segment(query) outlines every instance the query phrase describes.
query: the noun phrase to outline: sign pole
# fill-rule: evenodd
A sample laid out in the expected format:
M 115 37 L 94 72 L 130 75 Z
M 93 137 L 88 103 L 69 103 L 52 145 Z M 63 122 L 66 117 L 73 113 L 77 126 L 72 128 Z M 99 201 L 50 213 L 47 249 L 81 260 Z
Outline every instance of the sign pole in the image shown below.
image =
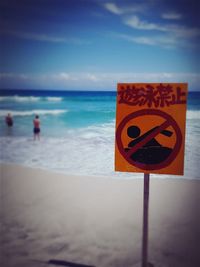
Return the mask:
M 144 176 L 144 184 L 143 201 L 143 230 L 142 247 L 142 267 L 148 267 L 148 217 L 149 199 L 149 183 L 150 175 L 149 173 L 145 173 Z

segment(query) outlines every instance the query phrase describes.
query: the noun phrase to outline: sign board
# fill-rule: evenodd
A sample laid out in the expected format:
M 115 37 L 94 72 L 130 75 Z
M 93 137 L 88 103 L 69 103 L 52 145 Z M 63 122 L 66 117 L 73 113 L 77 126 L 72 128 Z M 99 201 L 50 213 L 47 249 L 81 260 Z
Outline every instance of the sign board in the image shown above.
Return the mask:
M 170 174 L 183 175 L 184 165 L 185 128 L 186 116 L 187 90 L 187 83 L 119 83 L 117 90 L 116 132 L 115 153 L 115 171 L 134 172 Z

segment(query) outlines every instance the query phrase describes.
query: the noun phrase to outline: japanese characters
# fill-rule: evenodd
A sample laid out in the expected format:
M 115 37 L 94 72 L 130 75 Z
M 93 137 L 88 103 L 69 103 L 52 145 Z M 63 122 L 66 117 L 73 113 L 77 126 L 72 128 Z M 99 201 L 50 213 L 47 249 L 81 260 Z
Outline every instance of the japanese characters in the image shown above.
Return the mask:
M 178 86 L 174 89 L 172 85 L 173 84 L 168 84 L 164 85 L 162 84 L 158 84 L 154 86 L 151 84 L 146 84 L 138 86 L 129 84 L 122 84 L 120 85 L 120 89 L 118 92 L 119 99 L 118 103 L 121 104 L 123 103 L 128 105 L 135 106 L 142 106 L 147 105 L 150 109 L 151 107 L 156 108 L 163 107 L 178 104 L 185 104 L 186 102 L 186 93 Z

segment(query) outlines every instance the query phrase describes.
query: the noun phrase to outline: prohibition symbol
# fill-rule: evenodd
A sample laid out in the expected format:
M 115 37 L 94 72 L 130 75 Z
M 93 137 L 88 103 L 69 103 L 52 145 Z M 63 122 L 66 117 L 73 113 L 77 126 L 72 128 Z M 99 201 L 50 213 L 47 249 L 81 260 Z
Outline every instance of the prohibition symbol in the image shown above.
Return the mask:
M 116 132 L 116 142 L 120 153 L 125 159 L 129 163 L 141 169 L 146 170 L 157 170 L 166 167 L 171 164 L 178 154 L 180 150 L 182 143 L 182 134 L 180 129 L 176 121 L 168 114 L 162 111 L 153 109 L 144 109 L 131 113 L 124 118 L 119 125 Z M 125 144 L 123 144 L 122 135 L 123 130 L 127 127 L 128 123 L 139 117 L 143 117 L 148 115 L 153 115 L 158 116 L 164 120 L 164 122 L 157 126 L 152 128 L 141 136 L 140 135 L 140 128 L 134 125 L 127 128 L 127 133 L 130 138 L 135 138 L 129 143 L 127 148 Z M 176 137 L 176 141 L 173 148 L 165 147 L 159 144 L 155 138 L 160 134 L 170 137 L 174 133 Z M 170 127 L 174 130 L 172 132 L 166 129 Z

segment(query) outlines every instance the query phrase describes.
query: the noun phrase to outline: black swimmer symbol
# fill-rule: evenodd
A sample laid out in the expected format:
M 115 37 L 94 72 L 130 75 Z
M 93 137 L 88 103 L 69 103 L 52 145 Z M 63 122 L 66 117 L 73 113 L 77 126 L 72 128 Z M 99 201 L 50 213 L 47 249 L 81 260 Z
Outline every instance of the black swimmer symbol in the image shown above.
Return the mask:
M 128 143 L 128 148 L 125 148 L 125 151 L 130 153 L 130 158 L 135 162 L 137 162 L 145 164 L 158 164 L 164 161 L 168 158 L 171 153 L 173 149 L 166 147 L 162 146 L 155 138 L 153 138 L 145 143 L 142 147 L 139 147 L 135 152 L 131 153 L 132 148 L 137 144 L 146 138 L 154 131 L 160 127 L 158 126 L 157 126 L 148 131 L 142 135 L 140 135 L 141 132 L 139 127 L 132 125 L 134 126 L 130 126 L 127 130 L 127 134 L 130 138 L 135 139 Z M 162 130 L 160 133 L 168 137 L 172 136 L 173 132 L 172 132 L 168 130 Z

